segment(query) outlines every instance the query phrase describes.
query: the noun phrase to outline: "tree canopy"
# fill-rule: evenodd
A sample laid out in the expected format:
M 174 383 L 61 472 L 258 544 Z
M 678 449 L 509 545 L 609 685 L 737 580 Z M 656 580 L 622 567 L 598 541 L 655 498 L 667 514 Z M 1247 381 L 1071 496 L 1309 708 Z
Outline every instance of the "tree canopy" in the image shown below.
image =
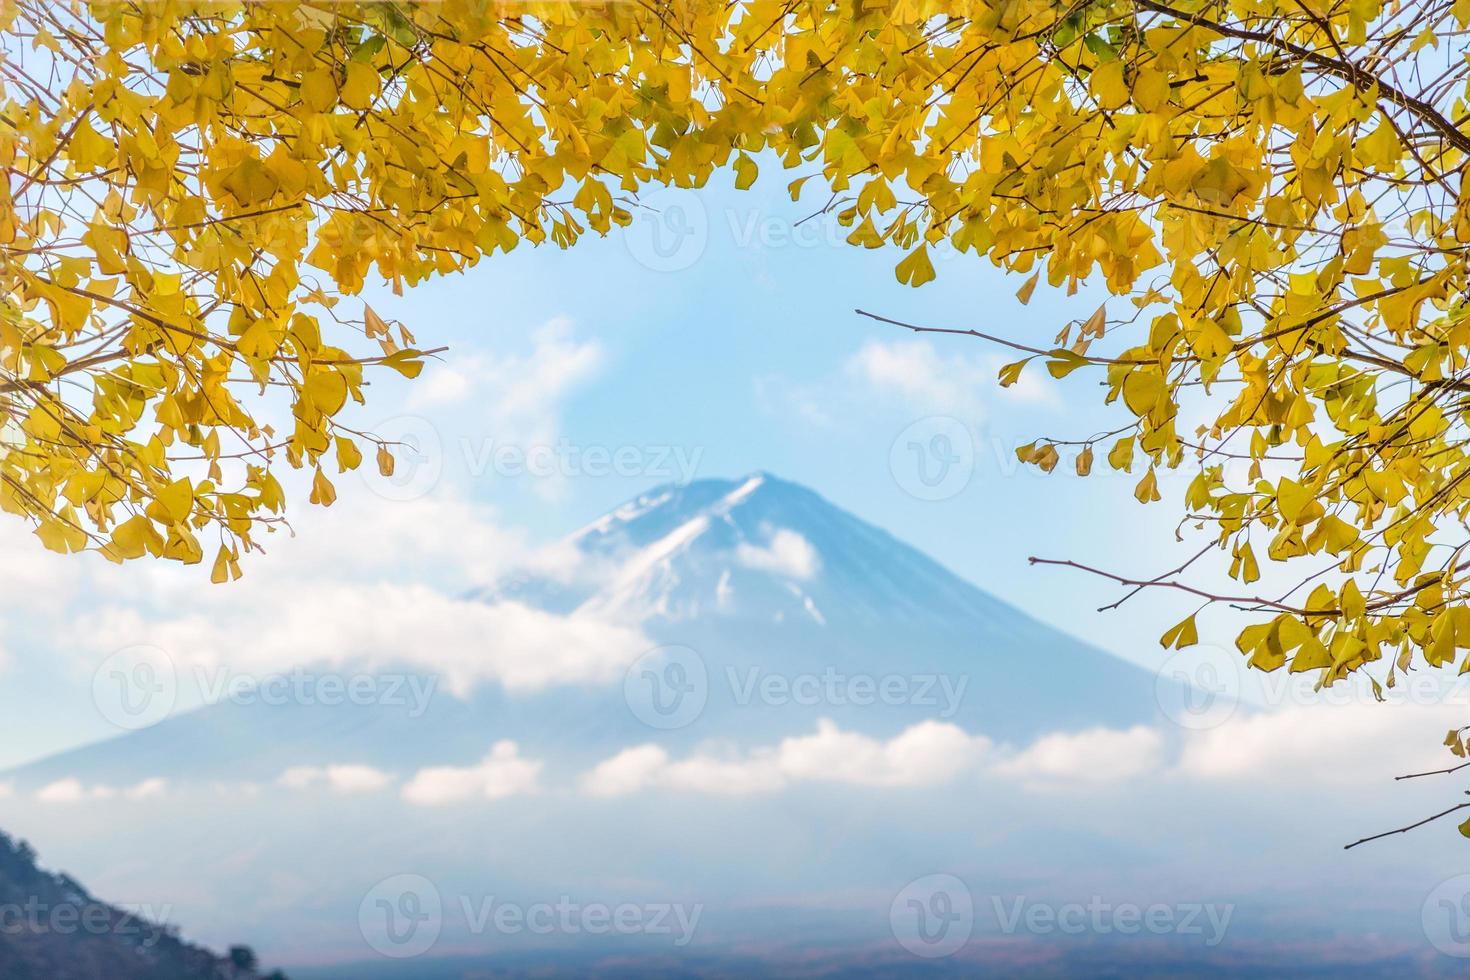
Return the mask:
M 285 517 L 280 465 L 309 470 L 313 503 L 333 502 L 332 475 L 360 466 L 366 453 L 391 470 L 393 448 L 338 421 L 373 369 L 417 374 L 425 355 L 408 331 L 351 298 L 375 275 L 402 289 L 524 243 L 564 246 L 627 223 L 641 188 L 702 185 L 725 167 L 742 189 L 780 162 L 795 198 L 806 180 L 837 196 L 832 215 L 857 247 L 897 247 L 897 278 L 918 287 L 935 276 L 928 249 L 942 242 L 1018 273 L 1019 296 L 1101 282 L 1116 299 L 1051 336 L 1004 339 L 1027 357 L 1000 372 L 1005 385 L 1025 370 L 1097 372 L 1130 421 L 1106 436 L 1035 441 L 1021 457 L 1050 470 L 1072 442 L 1081 475 L 1095 462 L 1136 473 L 1138 500 L 1157 501 L 1160 469 L 1191 468 L 1183 515 L 1228 554 L 1240 594 L 1216 594 L 1188 583 L 1189 568 L 1146 582 L 1258 611 L 1238 643 L 1255 667 L 1320 672 L 1325 683 L 1372 664 L 1375 683 L 1388 684 L 1415 659 L 1449 666 L 1470 646 L 1467 413 L 1470 408 L 1470 204 L 1464 197 L 1470 0 L 950 0 L 265 2 L 14 0 L 0 6 L 0 165 L 0 507 L 32 521 L 47 548 L 212 562 L 215 581 L 238 576 L 240 558 Z M 1301 585 L 1284 595 L 1253 592 L 1262 561 L 1302 568 Z M 1165 634 L 1169 646 L 1195 641 L 1193 616 Z M 290 408 L 288 429 L 256 421 L 273 404 Z

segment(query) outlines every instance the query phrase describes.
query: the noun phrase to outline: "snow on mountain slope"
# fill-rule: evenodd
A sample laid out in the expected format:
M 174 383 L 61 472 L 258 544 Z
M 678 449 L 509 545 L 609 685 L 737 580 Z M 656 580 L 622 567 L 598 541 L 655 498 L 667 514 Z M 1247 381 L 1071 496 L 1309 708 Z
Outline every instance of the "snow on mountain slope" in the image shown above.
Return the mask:
M 485 599 L 514 598 L 538 606 L 614 613 L 635 621 L 689 622 L 702 616 L 779 621 L 790 615 L 815 622 L 838 621 L 853 625 L 940 621 L 982 628 L 997 617 L 1015 617 L 1015 611 L 958 578 L 932 560 L 883 531 L 840 510 L 810 490 L 761 472 L 738 480 L 702 480 L 683 487 L 659 487 L 614 510 L 571 535 L 564 544 L 582 557 L 584 573 L 559 580 L 544 576 L 519 576 L 480 593 Z

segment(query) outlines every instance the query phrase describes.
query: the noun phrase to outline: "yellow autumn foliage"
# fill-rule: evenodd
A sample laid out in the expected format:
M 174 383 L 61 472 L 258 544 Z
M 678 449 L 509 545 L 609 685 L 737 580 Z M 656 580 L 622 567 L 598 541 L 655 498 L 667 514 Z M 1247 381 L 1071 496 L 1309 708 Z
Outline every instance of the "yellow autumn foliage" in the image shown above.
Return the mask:
M 847 201 L 835 215 L 861 247 L 897 246 L 896 276 L 916 287 L 936 276 L 929 250 L 942 243 L 1021 274 L 1020 294 L 1100 282 L 1117 299 L 1054 341 L 1026 338 L 1059 378 L 1100 377 L 1132 422 L 1099 445 L 1098 458 L 1137 475 L 1139 500 L 1158 500 L 1160 469 L 1194 468 L 1184 507 L 1230 555 L 1232 574 L 1248 585 L 1266 559 L 1335 573 L 1303 594 L 1220 596 L 1253 605 L 1267 620 L 1242 635 L 1241 648 L 1258 666 L 1309 665 L 1330 679 L 1369 664 L 1470 663 L 1465 584 L 1470 356 L 1466 37 L 1470 0 L 950 0 L 899 0 L 268 2 L 13 0 L 0 5 L 0 167 L 0 507 L 30 520 L 51 549 L 207 561 L 220 581 L 285 513 L 279 466 L 309 469 L 313 501 L 336 498 L 329 474 L 361 465 L 364 442 L 387 471 L 392 453 L 335 421 L 375 369 L 417 374 L 424 356 L 409 333 L 350 298 L 374 275 L 402 289 L 524 243 L 565 245 L 627 223 L 638 193 L 653 185 L 700 186 L 725 167 L 742 189 L 759 180 L 815 177 Z M 280 432 L 255 421 L 269 398 L 284 398 L 292 421 Z M 1023 452 L 1046 470 L 1057 466 L 1056 445 L 1043 439 Z M 1182 424 L 1181 402 L 1202 403 L 1205 422 Z M 1226 481 L 1230 459 L 1245 461 L 1245 482 Z M 1186 645 L 1196 632 L 1181 623 L 1167 639 Z

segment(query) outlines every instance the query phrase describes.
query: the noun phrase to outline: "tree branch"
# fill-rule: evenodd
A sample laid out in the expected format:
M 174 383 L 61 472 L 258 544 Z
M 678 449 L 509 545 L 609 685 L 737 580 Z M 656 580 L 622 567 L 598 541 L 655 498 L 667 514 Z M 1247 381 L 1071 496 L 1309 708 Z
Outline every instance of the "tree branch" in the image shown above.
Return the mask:
M 1401 828 L 1385 832 L 1361 839 L 1345 846 L 1343 850 L 1348 850 L 1363 844 L 1410 831 L 1416 829 L 1450 814 L 1470 807 L 1470 803 L 1462 803 L 1425 819 Z
M 1391 101 L 1420 118 L 1441 136 L 1463 152 L 1470 153 L 1470 138 L 1429 104 L 1404 92 L 1382 78 L 1351 63 L 1322 54 L 1273 35 L 1218 23 L 1196 14 L 1181 11 L 1153 0 L 1134 0 L 1139 6 L 1218 33 L 1224 36 L 1253 42 L 1285 52 L 1347 82 L 1360 92 L 1371 93 L 1374 87 Z

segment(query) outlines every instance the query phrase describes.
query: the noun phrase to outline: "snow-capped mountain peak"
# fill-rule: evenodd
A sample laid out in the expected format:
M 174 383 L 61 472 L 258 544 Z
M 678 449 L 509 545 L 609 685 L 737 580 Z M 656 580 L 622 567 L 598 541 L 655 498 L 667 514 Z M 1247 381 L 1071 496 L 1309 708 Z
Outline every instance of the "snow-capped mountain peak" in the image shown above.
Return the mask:
M 912 548 L 801 486 L 759 471 L 736 480 L 710 479 L 655 488 L 616 508 L 567 537 L 558 550 L 574 554 L 577 561 L 557 575 L 521 573 L 480 593 L 485 600 L 511 599 L 560 612 L 581 611 L 628 622 L 685 621 L 705 616 L 731 617 L 760 622 L 804 622 L 817 626 L 912 620 L 972 623 L 1000 604 Z
M 814 600 L 801 586 L 818 575 L 822 562 L 817 548 L 802 531 L 801 505 L 815 501 L 828 508 L 816 495 L 762 472 L 736 480 L 703 480 L 684 486 L 662 486 L 623 504 L 570 535 L 556 551 L 575 553 L 578 561 L 558 575 L 521 574 L 497 584 L 481 595 L 488 600 L 513 599 L 560 611 L 576 610 L 604 618 L 643 623 L 653 619 L 676 621 L 708 614 L 754 614 L 776 619 L 798 612 L 818 624 L 824 620 Z

